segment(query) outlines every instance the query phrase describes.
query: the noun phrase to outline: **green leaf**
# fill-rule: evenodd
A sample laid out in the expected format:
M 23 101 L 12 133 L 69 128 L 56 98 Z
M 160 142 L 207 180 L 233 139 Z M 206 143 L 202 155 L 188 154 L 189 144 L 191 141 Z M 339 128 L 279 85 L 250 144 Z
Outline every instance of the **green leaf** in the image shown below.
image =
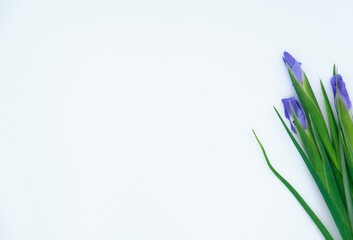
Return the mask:
M 341 125 L 344 126 L 345 130 L 347 133 L 347 137 L 348 141 L 347 143 L 352 149 L 353 145 L 353 122 L 352 120 L 350 111 L 347 108 L 345 104 L 341 98 L 336 95 L 336 102 L 337 110 L 340 114 L 340 117 Z
M 276 108 L 274 108 L 279 118 L 287 133 L 291 139 L 305 163 L 309 171 L 316 183 L 329 209 L 332 216 L 341 235 L 344 240 L 349 240 L 353 239 L 352 231 L 351 231 L 347 214 L 344 208 L 340 207 L 335 201 L 326 189 L 325 186 L 303 150 L 298 143 L 291 132 L 278 112 Z
M 348 134 L 346 130 L 345 126 L 343 123 L 341 108 L 343 103 L 337 98 L 337 101 L 336 101 L 338 117 L 339 120 L 338 124 L 340 132 L 340 148 L 342 171 L 342 176 L 343 180 L 346 199 L 347 209 L 351 227 L 352 231 L 353 229 L 353 216 L 352 193 L 351 191 L 352 183 L 349 177 L 348 178 L 347 164 L 352 175 L 352 173 L 353 169 L 351 164 L 353 160 L 353 152 L 348 139 Z M 343 157 L 346 156 L 346 159 Z
M 335 76 L 337 71 L 336 68 L 335 64 L 334 63 L 333 70 L 333 76 Z
M 346 163 L 345 158 L 343 152 L 343 148 L 342 144 L 343 138 L 342 134 L 340 134 L 340 140 L 341 154 L 340 154 L 342 169 L 342 174 L 343 184 L 345 192 L 346 202 L 348 215 L 351 228 L 353 231 L 353 213 L 352 198 L 350 188 L 351 187 L 350 184 L 346 167 Z
M 305 73 L 303 72 L 304 77 L 303 80 L 302 85 L 304 89 L 307 93 L 309 96 L 313 101 L 318 108 L 319 108 L 319 105 L 314 94 L 308 79 Z
M 353 135 L 353 123 L 351 117 L 350 112 L 347 108 L 346 105 L 339 95 L 338 90 L 338 88 L 336 88 L 336 99 L 335 97 L 336 109 L 338 118 L 338 122 L 339 132 L 342 132 L 343 140 L 342 138 L 343 149 L 346 153 L 346 158 L 347 156 L 346 162 L 350 173 L 351 179 L 352 182 L 353 172 L 353 153 L 352 149 L 353 139 L 352 141 Z M 334 65 L 334 72 L 336 72 L 336 69 Z M 339 85 L 338 84 L 336 81 L 336 85 Z M 337 77 L 336 80 L 337 81 Z
M 292 106 L 291 105 L 292 116 L 293 116 L 298 135 L 302 143 L 309 160 L 312 164 L 314 168 L 325 184 L 327 187 L 326 183 L 325 179 L 326 179 L 324 170 L 320 154 L 313 137 L 310 133 L 309 129 L 305 131 L 299 120 L 293 110 Z
M 273 167 L 270 162 L 268 158 L 265 150 L 263 146 L 258 138 L 256 134 L 253 129 L 253 132 L 257 141 L 260 146 L 267 163 L 267 164 L 270 169 L 274 174 L 287 188 L 294 196 L 302 206 L 304 209 L 308 214 L 319 229 L 325 238 L 325 239 L 330 240 L 334 240 L 333 238 L 327 229 L 316 215 L 305 201 L 296 190 L 292 187 L 290 183 L 279 174 Z
M 337 127 L 335 119 L 331 105 L 327 96 L 327 94 L 323 85 L 322 81 L 320 79 L 320 83 L 322 92 L 324 99 L 329 124 L 330 128 L 331 137 L 336 150 L 337 151 L 339 150 L 339 146 L 338 142 L 339 142 L 337 131 Z
M 349 141 L 348 137 L 349 135 L 346 130 L 345 126 L 342 122 L 341 111 L 337 111 L 338 115 L 340 131 L 342 132 L 342 138 L 341 142 L 343 143 L 343 149 L 347 158 L 346 160 L 349 172 L 352 180 L 353 172 L 353 151 L 350 144 L 349 145 Z M 336 104 L 340 105 L 341 103 L 339 102 Z M 336 109 L 340 109 L 340 107 L 339 107 Z
M 339 173 L 337 169 L 332 163 L 333 162 L 330 162 L 331 168 L 333 173 L 336 180 L 336 181 L 340 195 L 342 200 L 345 199 L 345 194 L 344 190 L 342 177 L 341 173 Z
M 323 96 L 329 124 L 331 136 L 332 141 L 337 155 L 337 159 L 339 159 L 338 155 L 339 151 L 339 142 L 338 131 L 336 122 L 332 108 L 325 89 L 321 80 L 320 79 L 320 83 Z M 332 170 L 333 172 L 335 177 L 338 189 L 340 193 L 342 199 L 345 199 L 345 196 L 342 178 L 341 172 L 340 174 L 341 169 L 337 169 L 334 164 Z M 335 66 L 334 68 L 334 74 L 335 72 Z
M 313 121 L 314 121 L 319 133 L 320 137 L 331 160 L 333 162 L 337 169 L 340 169 L 338 160 L 337 159 L 336 152 L 332 144 L 323 116 L 320 110 L 313 100 L 310 97 L 304 90 L 297 81 L 294 76 L 290 69 L 288 67 L 288 71 L 294 87 L 297 94 L 307 115 L 310 113 L 312 116 Z
M 326 153 L 323 145 L 321 141 L 315 125 L 313 121 L 312 120 L 311 116 L 309 113 L 309 118 L 313 131 L 314 135 L 322 160 L 324 170 L 325 174 L 325 179 L 328 191 L 337 205 L 340 205 L 340 208 L 346 208 L 346 207 L 343 200 L 345 198 L 344 194 L 343 197 L 339 191 L 338 186 L 336 182 L 336 179 L 332 170 L 328 157 Z

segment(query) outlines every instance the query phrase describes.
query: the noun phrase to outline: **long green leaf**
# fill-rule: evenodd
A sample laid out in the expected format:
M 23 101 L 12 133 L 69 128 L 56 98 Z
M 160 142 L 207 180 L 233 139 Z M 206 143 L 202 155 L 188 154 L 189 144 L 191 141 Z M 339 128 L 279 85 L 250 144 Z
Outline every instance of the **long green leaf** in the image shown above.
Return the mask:
M 348 136 L 350 134 L 348 134 L 344 125 L 343 123 L 342 125 L 342 120 L 341 116 L 340 111 L 338 111 L 339 123 L 340 130 L 342 131 L 342 137 L 343 149 L 345 152 L 346 157 L 347 155 L 347 160 L 346 160 L 349 172 L 352 180 L 353 174 L 353 151 L 351 147 L 350 146 Z
M 320 79 L 320 84 L 324 100 L 329 124 L 330 128 L 331 137 L 333 142 L 334 147 L 336 151 L 337 159 L 339 159 L 339 154 L 338 154 L 340 150 L 339 145 L 338 129 L 337 126 L 333 111 L 329 100 L 325 89 L 321 80 Z M 342 176 L 340 172 L 341 170 L 336 168 L 334 164 L 333 165 L 332 170 L 334 174 L 336 180 L 337 186 L 341 196 L 341 199 L 345 199 L 344 187 L 343 186 Z M 333 71 L 333 75 L 335 75 L 336 71 L 335 67 L 334 65 Z M 332 165 L 332 161 L 331 164 L 329 165 Z
M 265 150 L 262 144 L 253 129 L 253 132 L 256 139 L 262 150 L 264 156 L 266 160 L 267 164 L 270 169 L 274 174 L 287 188 L 294 196 L 302 206 L 308 214 L 319 229 L 325 238 L 325 239 L 330 240 L 334 240 L 333 238 L 327 229 L 316 215 L 305 201 L 296 190 L 292 187 L 290 183 L 279 174 L 273 167 L 270 162 L 268 158 Z
M 344 190 L 342 177 L 341 173 L 339 173 L 337 169 L 333 164 L 334 163 L 330 162 L 331 168 L 335 178 L 341 198 L 343 201 L 345 198 L 345 194 Z
M 343 152 L 343 148 L 342 144 L 343 138 L 342 134 L 340 134 L 340 142 L 341 154 L 340 154 L 342 170 L 342 176 L 344 188 L 345 192 L 347 209 L 350 224 L 352 231 L 353 229 L 353 212 L 352 199 L 350 187 L 351 187 L 350 184 L 346 167 L 346 163 L 345 158 Z
M 293 116 L 298 135 L 301 141 L 307 155 L 314 168 L 318 174 L 324 182 L 325 186 L 327 187 L 326 183 L 326 179 L 324 170 L 321 157 L 318 149 L 315 142 L 314 138 L 310 133 L 310 131 L 308 127 L 306 132 L 306 130 L 304 130 L 291 105 L 292 116 Z
M 312 120 L 311 116 L 309 113 L 309 118 L 313 131 L 316 142 L 322 159 L 322 162 L 325 173 L 325 179 L 327 183 L 328 192 L 329 192 L 335 202 L 342 208 L 346 208 L 345 204 L 344 203 L 345 196 L 340 194 L 331 166 L 327 155 L 316 128 L 315 124 Z
M 340 149 L 340 154 L 342 170 L 342 176 L 346 198 L 347 210 L 350 222 L 351 228 L 353 231 L 353 208 L 352 204 L 351 185 L 352 184 L 348 175 L 346 159 L 347 157 L 347 162 L 351 162 L 353 157 L 352 152 L 351 146 L 348 141 L 347 136 L 346 138 L 347 134 L 345 127 L 343 123 L 341 109 L 341 103 L 337 97 L 336 105 L 337 103 L 337 112 L 339 121 L 338 122 L 339 131 L 340 139 L 339 137 Z
M 288 71 L 294 87 L 297 94 L 300 100 L 307 115 L 310 113 L 312 116 L 313 120 L 314 120 L 322 141 L 328 154 L 330 158 L 338 169 L 340 169 L 338 160 L 337 159 L 336 152 L 333 146 L 321 111 L 315 103 L 299 84 L 292 72 L 288 67 Z
M 329 193 L 326 189 L 324 183 L 323 183 L 310 162 L 305 153 L 298 143 L 289 129 L 281 116 L 278 112 L 276 108 L 274 108 L 279 118 L 287 133 L 290 137 L 293 143 L 302 157 L 303 160 L 316 183 L 329 209 L 332 216 L 341 235 L 344 240 L 352 240 L 353 238 L 352 232 L 350 228 L 349 221 L 346 211 L 342 208 L 334 201 Z
M 314 93 L 312 89 L 309 81 L 304 71 L 303 74 L 304 75 L 302 84 L 305 90 L 313 101 L 318 108 L 319 108 L 319 105 L 316 98 Z
M 331 136 L 332 140 L 336 150 L 337 151 L 339 150 L 339 146 L 338 142 L 339 142 L 338 138 L 338 134 L 337 127 L 335 119 L 331 105 L 327 96 L 327 94 L 323 85 L 322 81 L 320 79 L 320 83 L 323 96 L 324 100 L 329 123 Z

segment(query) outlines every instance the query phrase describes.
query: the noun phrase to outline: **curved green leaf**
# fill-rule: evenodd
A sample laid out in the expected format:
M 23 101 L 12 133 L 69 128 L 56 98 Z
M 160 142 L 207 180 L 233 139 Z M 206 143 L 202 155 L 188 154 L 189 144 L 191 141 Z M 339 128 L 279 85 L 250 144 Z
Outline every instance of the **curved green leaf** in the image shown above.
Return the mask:
M 333 238 L 327 229 L 316 215 L 296 190 L 292 187 L 290 183 L 283 178 L 273 167 L 270 162 L 268 158 L 264 148 L 257 136 L 253 129 L 253 131 L 256 139 L 262 150 L 263 154 L 270 169 L 274 174 L 287 188 L 294 196 L 302 206 L 314 222 L 321 232 L 325 238 L 325 239 L 330 240 L 334 240 Z

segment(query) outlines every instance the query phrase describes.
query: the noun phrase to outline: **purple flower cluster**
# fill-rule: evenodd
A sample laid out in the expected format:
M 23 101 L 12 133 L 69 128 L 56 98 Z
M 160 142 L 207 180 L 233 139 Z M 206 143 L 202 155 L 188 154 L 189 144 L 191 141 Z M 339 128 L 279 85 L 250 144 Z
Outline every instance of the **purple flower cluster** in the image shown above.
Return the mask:
M 284 105 L 285 115 L 290 121 L 292 130 L 296 133 L 295 126 L 293 119 L 291 108 L 291 106 L 296 116 L 299 120 L 304 129 L 307 129 L 307 120 L 304 112 L 301 105 L 294 97 L 286 98 L 282 99 L 283 107 Z M 341 74 L 336 74 L 330 80 L 335 99 L 336 101 L 338 96 L 345 104 L 348 110 L 352 109 L 352 104 L 349 97 L 346 87 L 345 83 L 342 78 Z M 283 52 L 283 60 L 286 65 L 293 74 L 295 78 L 302 87 L 303 85 L 304 77 L 304 73 L 301 68 L 301 63 L 299 62 L 292 56 L 287 52 Z

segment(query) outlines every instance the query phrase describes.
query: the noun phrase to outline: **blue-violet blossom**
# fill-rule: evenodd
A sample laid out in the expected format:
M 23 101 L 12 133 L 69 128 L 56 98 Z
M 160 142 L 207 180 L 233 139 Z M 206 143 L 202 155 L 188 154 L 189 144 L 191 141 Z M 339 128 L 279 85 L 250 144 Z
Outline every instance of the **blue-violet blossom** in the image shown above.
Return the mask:
M 291 105 L 292 107 L 294 112 L 299 121 L 305 130 L 307 127 L 307 123 L 305 114 L 300 104 L 295 98 L 296 97 L 292 97 L 290 98 L 286 98 L 282 99 L 282 102 L 284 107 L 285 113 L 285 117 L 290 120 L 291 125 L 291 129 L 296 133 L 296 131 L 294 125 L 293 117 L 291 109 Z
M 303 76 L 303 72 L 301 68 L 301 63 L 297 61 L 296 60 L 296 59 L 287 52 L 285 51 L 283 54 L 283 60 L 285 64 L 288 64 L 288 66 L 291 70 L 296 79 L 299 83 L 302 83 L 304 75 Z
M 338 91 L 339 96 L 343 99 L 348 109 L 351 109 L 352 105 L 348 93 L 346 89 L 345 83 L 343 80 L 341 75 L 340 74 L 336 74 L 330 80 L 334 95 L 335 99 L 336 98 L 336 94 Z M 337 87 L 338 85 L 338 89 L 337 91 Z

